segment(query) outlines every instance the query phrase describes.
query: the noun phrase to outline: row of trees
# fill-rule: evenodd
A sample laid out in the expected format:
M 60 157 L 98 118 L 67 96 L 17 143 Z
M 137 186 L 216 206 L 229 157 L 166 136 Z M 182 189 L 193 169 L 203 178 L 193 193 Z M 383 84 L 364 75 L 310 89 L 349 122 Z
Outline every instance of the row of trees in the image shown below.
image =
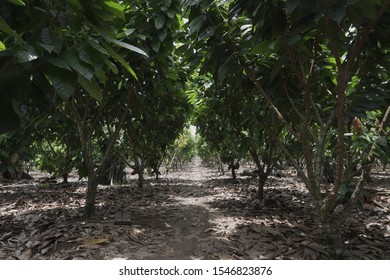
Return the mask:
M 242 0 L 172 0 L 138 1 L 91 0 L 49 1 L 6 0 L 0 6 L 0 155 L 2 171 L 11 171 L 20 161 L 34 159 L 42 169 L 63 174 L 74 168 L 88 178 L 85 211 L 87 217 L 94 216 L 97 185 L 103 174 L 120 178 L 124 165 L 129 164 L 139 176 L 140 187 L 143 181 L 143 170 L 148 167 L 157 177 L 159 167 L 165 158 L 167 167 L 175 165 L 186 138 L 182 131 L 191 114 L 202 140 L 198 142 L 198 150 L 206 158 L 214 157 L 230 166 L 233 177 L 242 157 L 250 155 L 259 170 L 259 197 L 264 198 L 263 187 L 276 162 L 285 161 L 295 167 L 312 197 L 318 220 L 324 229 L 330 255 L 338 258 L 342 253 L 341 227 L 352 211 L 375 160 L 389 160 L 389 134 L 390 102 L 388 73 L 390 52 L 387 34 L 390 23 L 390 0 L 343 0 L 339 1 L 279 0 L 254 1 Z M 323 191 L 324 175 L 331 186 L 330 191 Z M 346 204 L 344 197 L 347 189 L 353 191 Z
M 388 74 L 390 49 L 386 31 L 390 23 L 390 1 L 367 1 L 363 0 L 341 1 L 272 0 L 262 1 L 235 0 L 231 1 L 186 1 L 185 10 L 189 20 L 188 25 L 191 41 L 183 47 L 194 68 L 199 69 L 197 79 L 200 85 L 196 123 L 203 138 L 224 160 L 232 163 L 231 167 L 248 151 L 259 169 L 259 198 L 263 197 L 264 182 L 277 161 L 282 159 L 294 166 L 310 193 L 320 223 L 324 230 L 330 256 L 336 258 L 341 257 L 343 249 L 340 229 L 354 208 L 376 158 L 386 162 L 389 158 L 390 87 Z M 330 183 L 330 191 L 323 190 L 324 183 Z M 346 191 L 352 192 L 351 196 L 345 199 Z
M 0 67 L 1 127 L 1 170 L 15 173 L 15 164 L 32 156 L 39 162 L 41 168 L 64 175 L 73 168 L 77 168 L 81 177 L 86 176 L 88 180 L 85 210 L 87 218 L 95 215 L 95 199 L 98 182 L 114 175 L 119 176 L 127 161 L 139 176 L 139 184 L 143 185 L 143 169 L 150 166 L 156 173 L 168 149 L 179 135 L 187 122 L 187 116 L 192 110 L 184 89 L 187 73 L 175 51 L 175 43 L 178 39 L 183 22 L 180 16 L 180 3 L 176 1 L 109 1 L 105 0 L 91 1 L 3 1 L 0 10 Z

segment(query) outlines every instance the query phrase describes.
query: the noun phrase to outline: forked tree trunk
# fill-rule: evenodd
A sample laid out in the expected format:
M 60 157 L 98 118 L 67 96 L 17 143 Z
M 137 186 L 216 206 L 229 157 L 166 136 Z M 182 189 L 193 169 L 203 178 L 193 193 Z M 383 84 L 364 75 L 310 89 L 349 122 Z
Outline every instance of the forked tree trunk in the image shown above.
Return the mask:
M 258 176 L 258 182 L 257 197 L 261 200 L 265 199 L 264 198 L 264 187 L 266 182 L 268 178 L 268 174 L 265 172 L 264 171 L 264 166 L 261 164 L 259 156 L 256 150 L 250 149 L 249 150 L 249 151 L 255 163 L 257 169 L 259 173 Z
M 232 176 L 233 180 L 236 180 L 237 176 L 236 175 L 236 169 L 239 169 L 239 162 L 238 162 L 235 164 L 234 160 L 232 161 L 228 164 L 229 167 L 227 168 L 231 169 Z

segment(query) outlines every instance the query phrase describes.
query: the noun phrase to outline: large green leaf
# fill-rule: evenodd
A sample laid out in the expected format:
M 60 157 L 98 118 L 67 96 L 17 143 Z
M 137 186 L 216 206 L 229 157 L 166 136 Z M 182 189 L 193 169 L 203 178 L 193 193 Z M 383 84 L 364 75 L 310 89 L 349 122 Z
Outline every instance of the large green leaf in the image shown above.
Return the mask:
M 77 88 L 77 75 L 73 71 L 69 71 L 65 69 L 56 67 L 48 64 L 44 68 L 44 73 L 47 78 L 57 93 L 62 99 L 66 100 L 70 98 L 75 92 Z
M 41 40 L 43 44 L 42 47 L 43 47 L 47 50 L 55 51 L 56 53 L 60 53 L 62 49 L 62 44 L 57 35 L 48 28 L 43 28 L 40 35 L 41 35 Z
M 99 102 L 103 101 L 102 100 L 102 91 L 98 83 L 95 79 L 93 79 L 90 81 L 86 79 L 81 75 L 79 74 L 77 78 L 78 83 L 80 84 L 82 88 L 88 92 L 88 94 Z
M 9 2 L 16 5 L 21 6 L 25 6 L 25 4 L 23 0 L 6 0 Z
M 50 54 L 55 51 L 55 46 L 51 45 L 43 44 L 44 43 L 39 43 L 40 46 L 44 49 Z
M 114 39 L 109 39 L 109 41 L 121 47 L 125 48 L 134 52 L 136 52 L 147 57 L 148 57 L 148 54 L 146 52 L 139 48 L 127 43 Z
M 154 20 L 156 29 L 160 29 L 164 26 L 165 22 L 165 17 L 161 14 L 157 14 Z
M 103 42 L 102 44 L 109 53 L 112 58 L 118 62 L 123 66 L 124 66 L 127 71 L 137 80 L 138 80 L 138 78 L 136 74 L 127 61 L 119 54 L 112 48 L 106 43 Z
M 106 55 L 108 54 L 108 51 L 103 47 L 102 47 L 98 41 L 95 41 L 91 39 L 89 40 L 88 41 L 88 42 L 93 48 L 101 53 L 101 54 Z
M 121 1 L 108 1 L 106 0 L 102 3 L 104 3 L 106 10 L 107 10 L 111 13 L 115 15 L 115 16 L 124 20 L 125 19 L 124 8 L 120 3 L 117 2 L 123 2 Z
M 157 54 L 159 50 L 161 45 L 160 41 L 156 38 L 154 38 L 151 44 L 151 46 L 154 52 L 155 51 Z
M 105 62 L 105 63 L 109 68 L 112 72 L 112 73 L 116 75 L 120 72 L 119 71 L 117 67 L 114 63 L 107 59 Z
M 203 14 L 201 15 L 200 15 L 190 22 L 189 27 L 189 36 L 199 31 L 203 25 L 207 18 L 207 16 Z
M 340 23 L 344 17 L 346 12 L 346 4 L 341 1 L 339 3 L 330 9 L 329 15 L 331 19 L 335 21 L 337 24 L 341 24 Z
M 88 80 L 92 79 L 94 75 L 94 69 L 90 66 L 79 59 L 77 54 L 75 50 L 69 50 L 65 52 L 64 52 L 62 56 L 68 65 L 78 73 Z
M 213 36 L 215 33 L 215 27 L 211 26 L 210 26 L 206 28 L 202 31 L 202 33 L 198 36 L 198 40 L 200 41 L 205 39 L 209 39 L 208 38 Z
M 12 29 L 4 19 L 4 18 L 0 16 L 0 31 L 1 31 L 7 34 L 12 36 L 16 39 L 21 42 L 23 42 L 23 40 L 21 36 Z
M 302 38 L 301 34 L 293 34 L 287 39 L 287 43 L 289 46 L 294 45 L 299 42 Z
M 166 12 L 169 18 L 173 19 L 175 15 L 175 11 L 170 9 L 169 8 Z
M 92 66 L 93 68 L 98 69 L 102 68 L 104 64 L 105 57 L 98 51 L 89 44 L 85 43 L 86 44 L 83 44 L 79 47 L 77 49 L 79 56 L 80 60 Z
M 69 65 L 67 64 L 65 60 L 59 57 L 46 57 L 45 59 L 46 61 L 54 66 L 71 71 L 71 69 Z
M 161 43 L 162 42 L 166 39 L 167 35 L 167 32 L 161 30 L 158 32 L 158 36 Z
M 16 62 L 19 63 L 23 63 L 32 61 L 37 59 L 38 57 L 38 55 L 34 48 L 30 46 L 26 47 L 24 48 L 26 49 L 19 50 L 14 53 L 14 57 Z
M 6 48 L 5 44 L 1 41 L 0 42 L 0 51 L 5 51 L 6 49 Z

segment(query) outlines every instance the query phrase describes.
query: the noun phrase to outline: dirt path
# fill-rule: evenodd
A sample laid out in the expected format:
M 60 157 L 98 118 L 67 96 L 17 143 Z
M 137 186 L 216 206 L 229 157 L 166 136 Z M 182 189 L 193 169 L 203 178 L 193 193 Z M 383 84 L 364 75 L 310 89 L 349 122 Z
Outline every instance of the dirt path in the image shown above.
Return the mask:
M 195 159 L 184 170 L 164 176 L 158 181 L 149 178 L 145 187 L 140 190 L 132 177 L 126 186 L 99 186 L 97 198 L 97 218 L 87 221 L 81 216 L 84 203 L 85 183 L 76 182 L 71 186 L 52 185 L 48 187 L 39 180 L 0 183 L 0 259 L 277 259 L 326 259 L 326 252 L 321 235 L 322 231 L 315 220 L 310 199 L 303 185 L 289 171 L 283 171 L 282 178 L 271 177 L 267 183 L 265 200 L 262 204 L 256 197 L 256 180 L 246 177 L 239 177 L 239 183 L 234 182 L 227 176 L 222 176 L 213 170 L 202 166 L 199 159 Z M 390 200 L 390 172 L 375 173 L 374 181 L 369 188 L 372 197 L 353 216 L 342 232 L 349 259 L 390 259 L 390 212 L 388 207 Z M 130 217 L 129 224 L 115 224 L 118 214 Z

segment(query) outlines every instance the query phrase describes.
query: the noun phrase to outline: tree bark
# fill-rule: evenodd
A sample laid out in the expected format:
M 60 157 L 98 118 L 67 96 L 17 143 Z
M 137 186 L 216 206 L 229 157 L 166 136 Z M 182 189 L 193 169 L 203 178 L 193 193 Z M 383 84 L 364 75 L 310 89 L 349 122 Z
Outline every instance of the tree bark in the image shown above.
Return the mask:
M 231 171 L 233 180 L 236 180 L 236 174 L 234 166 L 231 168 Z
M 141 188 L 143 187 L 144 183 L 144 169 L 143 165 L 140 161 L 137 155 L 135 155 L 134 158 L 135 170 L 138 175 L 138 187 Z
M 98 184 L 97 182 L 97 178 L 95 174 L 90 174 L 92 175 L 88 175 L 88 181 L 86 199 L 86 203 L 84 208 L 85 212 L 85 216 L 88 218 L 95 216 L 96 212 L 95 208 L 95 204 L 97 189 Z
M 254 149 L 249 149 L 249 151 L 255 163 L 257 169 L 259 173 L 258 176 L 258 182 L 257 197 L 261 200 L 265 199 L 264 198 L 264 186 L 267 179 L 264 173 L 263 167 L 261 164 L 260 159 L 257 153 Z
M 324 236 L 327 247 L 328 255 L 329 259 L 343 259 L 344 248 L 341 235 L 340 226 L 332 224 L 333 223 L 327 222 L 322 223 L 322 224 L 324 232 Z

